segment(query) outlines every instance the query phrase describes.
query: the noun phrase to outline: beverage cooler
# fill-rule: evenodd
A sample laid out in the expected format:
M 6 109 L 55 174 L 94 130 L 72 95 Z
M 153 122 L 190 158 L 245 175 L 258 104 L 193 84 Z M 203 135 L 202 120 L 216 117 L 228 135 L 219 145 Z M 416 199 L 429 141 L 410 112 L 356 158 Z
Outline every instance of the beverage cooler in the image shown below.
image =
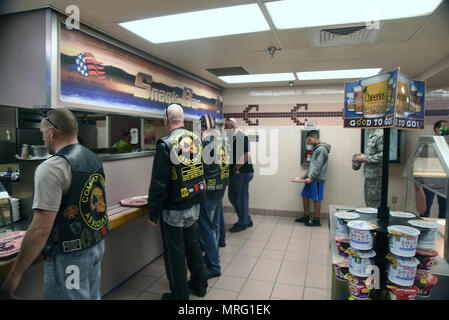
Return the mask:
M 316 128 L 305 128 L 301 129 L 301 165 L 306 166 L 310 165 L 312 150 L 313 149 L 312 145 L 307 143 L 307 133 L 313 130 L 320 132 L 320 130 Z

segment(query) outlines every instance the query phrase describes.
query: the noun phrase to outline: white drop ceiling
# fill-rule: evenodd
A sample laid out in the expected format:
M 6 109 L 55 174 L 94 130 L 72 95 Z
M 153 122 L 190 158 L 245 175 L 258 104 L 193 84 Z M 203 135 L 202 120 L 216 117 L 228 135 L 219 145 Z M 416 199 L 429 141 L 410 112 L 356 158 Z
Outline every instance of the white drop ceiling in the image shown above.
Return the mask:
M 449 1 L 444 1 L 434 13 L 429 16 L 387 21 L 374 43 L 316 47 L 312 47 L 311 32 L 310 28 L 283 30 L 278 30 L 272 26 L 270 31 L 158 44 L 150 43 L 118 25 L 121 22 L 186 12 L 243 4 L 256 3 L 263 9 L 265 0 L 126 0 L 3 0 L 0 3 L 0 14 L 19 12 L 39 8 L 50 7 L 60 12 L 65 12 L 67 6 L 74 5 L 79 6 L 81 22 L 121 41 L 170 63 L 224 88 L 235 88 L 277 86 L 285 86 L 288 82 L 280 82 L 249 84 L 227 84 L 206 70 L 216 68 L 242 67 L 250 73 L 275 73 L 381 67 L 383 72 L 401 66 L 401 72 L 417 78 L 424 76 L 429 88 L 449 88 Z M 346 79 L 331 80 L 294 81 L 294 86 L 327 85 L 342 85 Z M 271 58 L 267 47 L 279 48 Z M 177 29 L 183 26 L 172 26 Z

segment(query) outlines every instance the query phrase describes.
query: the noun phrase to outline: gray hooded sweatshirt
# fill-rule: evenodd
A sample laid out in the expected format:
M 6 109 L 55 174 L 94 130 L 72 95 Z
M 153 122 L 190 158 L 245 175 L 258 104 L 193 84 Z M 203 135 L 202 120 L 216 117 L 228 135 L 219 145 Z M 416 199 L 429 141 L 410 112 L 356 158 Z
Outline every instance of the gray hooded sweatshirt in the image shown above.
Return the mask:
M 309 168 L 305 176 L 313 180 L 320 182 L 324 182 L 326 179 L 326 175 L 328 159 L 328 154 L 330 153 L 331 145 L 321 142 L 315 146 L 312 151 L 311 160 Z

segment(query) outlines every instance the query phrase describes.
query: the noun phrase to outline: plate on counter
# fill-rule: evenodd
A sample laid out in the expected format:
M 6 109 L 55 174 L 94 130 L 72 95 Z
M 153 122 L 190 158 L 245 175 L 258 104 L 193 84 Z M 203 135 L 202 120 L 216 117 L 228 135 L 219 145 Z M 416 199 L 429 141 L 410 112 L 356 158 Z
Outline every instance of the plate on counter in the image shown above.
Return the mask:
M 122 206 L 137 207 L 142 207 L 148 204 L 148 196 L 139 196 L 137 197 L 132 197 L 121 200 L 120 203 Z
M 1 235 L 0 236 L 0 259 L 8 258 L 18 253 L 20 249 L 22 242 L 26 232 L 24 231 L 17 231 L 15 232 L 11 232 Z

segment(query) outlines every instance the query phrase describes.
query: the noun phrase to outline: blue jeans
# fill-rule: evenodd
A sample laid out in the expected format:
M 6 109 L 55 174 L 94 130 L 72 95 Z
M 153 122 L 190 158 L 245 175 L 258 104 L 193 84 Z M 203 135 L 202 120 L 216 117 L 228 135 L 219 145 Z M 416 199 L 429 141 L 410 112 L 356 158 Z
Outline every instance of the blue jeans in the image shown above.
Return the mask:
M 426 198 L 426 211 L 423 216 L 425 217 L 429 217 L 431 208 L 434 200 L 435 195 L 436 194 L 425 188 L 423 188 Z M 439 207 L 439 211 L 438 218 L 443 218 L 443 220 L 446 216 L 446 199 L 442 198 L 442 197 L 437 195 L 437 198 Z
M 224 217 L 223 206 L 221 202 L 220 209 L 220 225 L 219 244 L 225 245 L 226 241 L 226 234 Z
M 104 239 L 97 244 L 89 248 L 68 253 L 62 253 L 56 248 L 53 249 L 51 255 L 47 257 L 45 261 L 44 284 L 44 299 L 49 300 L 100 300 L 101 263 L 104 253 Z
M 253 221 L 249 215 L 249 183 L 253 178 L 254 174 L 253 172 L 247 173 L 241 173 L 237 174 L 230 175 L 230 180 L 228 192 L 228 197 L 236 212 L 238 217 L 238 224 L 246 226 Z
M 199 239 L 202 247 L 205 252 L 204 259 L 207 273 L 221 273 L 220 261 L 218 244 L 220 233 L 220 209 L 222 206 L 222 200 L 217 200 L 209 199 L 201 204 L 200 209 L 200 214 L 198 222 L 199 228 Z

